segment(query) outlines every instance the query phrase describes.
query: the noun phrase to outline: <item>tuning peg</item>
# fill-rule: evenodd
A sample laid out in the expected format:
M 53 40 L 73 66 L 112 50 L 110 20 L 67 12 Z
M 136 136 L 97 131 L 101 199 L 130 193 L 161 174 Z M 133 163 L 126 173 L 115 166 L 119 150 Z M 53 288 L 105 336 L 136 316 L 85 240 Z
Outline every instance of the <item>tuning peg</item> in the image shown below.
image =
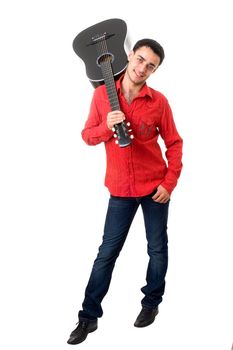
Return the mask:
M 117 140 L 115 140 L 115 143 L 118 144 L 120 142 Z
M 114 136 L 113 134 L 114 138 L 117 138 L 117 136 L 114 132 Z
M 130 138 L 133 139 L 134 137 L 134 135 L 130 135 Z
M 114 126 L 112 129 L 113 133 L 114 132 L 116 131 Z
M 128 132 L 132 132 L 132 129 L 129 129 Z
M 126 122 L 128 123 L 125 125 L 130 126 L 130 122 Z

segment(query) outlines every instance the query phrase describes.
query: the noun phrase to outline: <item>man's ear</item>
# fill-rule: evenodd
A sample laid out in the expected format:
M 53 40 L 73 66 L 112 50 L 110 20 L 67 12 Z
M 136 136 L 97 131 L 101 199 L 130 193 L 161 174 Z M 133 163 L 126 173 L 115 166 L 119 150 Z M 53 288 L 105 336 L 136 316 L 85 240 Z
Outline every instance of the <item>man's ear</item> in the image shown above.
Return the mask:
M 134 51 L 132 49 L 128 54 L 128 62 L 134 54 Z
M 152 72 L 153 73 L 157 70 L 159 66 L 158 66 L 154 68 Z

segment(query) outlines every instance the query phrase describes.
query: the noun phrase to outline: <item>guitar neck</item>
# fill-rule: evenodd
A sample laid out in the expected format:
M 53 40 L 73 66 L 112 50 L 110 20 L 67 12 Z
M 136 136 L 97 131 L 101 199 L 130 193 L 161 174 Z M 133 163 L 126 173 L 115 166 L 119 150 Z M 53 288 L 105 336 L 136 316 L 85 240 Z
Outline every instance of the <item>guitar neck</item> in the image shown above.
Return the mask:
M 112 70 L 111 62 L 107 60 L 100 63 L 101 67 L 102 73 L 104 80 L 106 88 L 109 101 L 111 108 L 112 111 L 119 110 L 120 110 L 120 106 L 118 97 L 116 89 L 115 82 Z

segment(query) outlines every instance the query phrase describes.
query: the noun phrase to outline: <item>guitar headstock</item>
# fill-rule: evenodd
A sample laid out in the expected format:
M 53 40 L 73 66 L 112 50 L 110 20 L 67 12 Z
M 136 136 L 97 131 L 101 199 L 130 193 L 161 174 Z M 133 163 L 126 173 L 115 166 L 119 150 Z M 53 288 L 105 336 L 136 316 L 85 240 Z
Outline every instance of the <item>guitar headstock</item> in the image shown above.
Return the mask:
M 130 127 L 130 122 L 124 123 L 126 122 L 122 122 L 120 123 L 115 125 L 112 129 L 112 130 L 114 133 L 114 138 L 116 138 L 115 143 L 119 145 L 121 147 L 125 147 L 132 143 L 131 142 L 131 141 L 134 137 L 132 133 L 132 129 Z

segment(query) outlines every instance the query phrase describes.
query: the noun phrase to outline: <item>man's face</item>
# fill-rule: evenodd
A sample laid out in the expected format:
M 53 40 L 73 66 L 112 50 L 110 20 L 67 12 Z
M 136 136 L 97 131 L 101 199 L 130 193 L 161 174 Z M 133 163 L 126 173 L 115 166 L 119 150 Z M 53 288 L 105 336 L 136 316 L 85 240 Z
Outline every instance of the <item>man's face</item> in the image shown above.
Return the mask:
M 137 85 L 142 85 L 153 72 L 158 68 L 160 61 L 160 57 L 152 51 L 153 50 L 148 47 L 144 46 L 135 51 L 135 52 L 131 51 L 128 56 L 128 61 L 129 61 L 127 69 L 127 73 L 128 77 L 131 81 L 132 82 Z

